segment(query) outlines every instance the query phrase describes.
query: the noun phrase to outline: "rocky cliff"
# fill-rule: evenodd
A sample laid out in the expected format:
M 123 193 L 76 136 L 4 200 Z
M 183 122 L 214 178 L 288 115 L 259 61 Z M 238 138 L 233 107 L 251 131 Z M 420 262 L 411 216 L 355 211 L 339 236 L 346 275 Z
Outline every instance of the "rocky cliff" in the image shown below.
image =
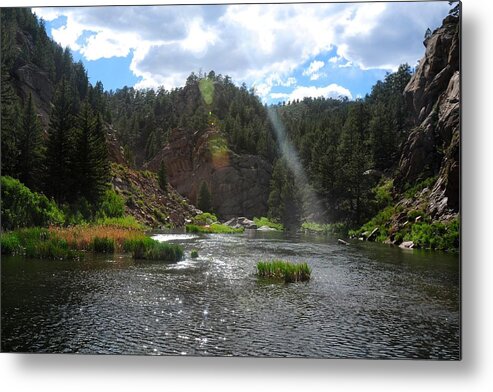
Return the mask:
M 437 29 L 425 41 L 426 51 L 404 92 L 408 104 L 414 114 L 415 127 L 404 145 L 397 175 L 394 182 L 397 190 L 401 192 L 407 188 L 427 178 L 436 176 L 437 180 L 427 194 L 428 204 L 427 212 L 435 219 L 446 219 L 459 212 L 460 176 L 460 34 L 459 18 L 449 15 L 444 19 L 441 27 Z
M 202 182 L 206 182 L 211 192 L 213 209 L 222 219 L 229 219 L 237 216 L 258 217 L 267 215 L 269 189 L 272 167 L 268 162 L 258 156 L 244 154 L 240 155 L 230 150 L 226 140 L 216 128 L 210 128 L 200 132 L 193 132 L 182 129 L 175 129 L 170 133 L 168 144 L 149 162 L 144 166 L 156 172 L 163 160 L 165 164 L 169 182 L 182 195 L 195 202 L 199 188 Z
M 197 209 L 187 200 L 176 192 L 174 188 L 168 185 L 165 191 L 160 188 L 155 173 L 133 170 L 123 165 L 113 163 L 111 166 L 111 181 L 114 189 L 125 201 L 125 206 L 126 214 L 133 215 L 138 221 L 154 228 L 158 228 L 183 227 L 186 223 L 190 223 L 191 219 L 202 211 Z

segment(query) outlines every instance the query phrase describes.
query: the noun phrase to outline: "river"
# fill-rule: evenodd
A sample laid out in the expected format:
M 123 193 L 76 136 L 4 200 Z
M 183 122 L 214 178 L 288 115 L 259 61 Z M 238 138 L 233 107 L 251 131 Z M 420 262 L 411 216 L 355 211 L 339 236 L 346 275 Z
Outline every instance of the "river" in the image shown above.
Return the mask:
M 302 357 L 327 358 L 393 358 L 460 359 L 460 264 L 458 255 L 414 250 L 405 250 L 375 243 L 353 242 L 348 246 L 338 244 L 336 240 L 303 235 L 290 236 L 280 233 L 249 231 L 240 235 L 216 235 L 156 234 L 155 239 L 183 244 L 186 252 L 185 260 L 172 264 L 134 260 L 128 255 L 88 256 L 82 261 L 48 261 L 2 256 L 1 349 L 10 352 L 87 353 L 215 356 Z M 312 269 L 312 279 L 308 282 L 287 284 L 258 281 L 255 275 L 256 261 L 280 258 L 295 262 L 306 261 Z M 198 249 L 199 259 L 190 259 L 191 249 Z

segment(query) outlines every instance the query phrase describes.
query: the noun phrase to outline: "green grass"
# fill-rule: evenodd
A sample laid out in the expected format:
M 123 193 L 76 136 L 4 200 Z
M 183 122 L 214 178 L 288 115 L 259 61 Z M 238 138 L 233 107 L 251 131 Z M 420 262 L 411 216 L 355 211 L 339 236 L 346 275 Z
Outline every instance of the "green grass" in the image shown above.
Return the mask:
M 26 228 L 2 234 L 0 238 L 1 248 L 1 253 L 5 255 L 20 255 L 28 257 L 44 259 L 78 259 L 84 256 L 82 253 L 76 250 L 72 249 L 66 240 L 51 234 L 47 229 L 37 228 Z
M 457 218 L 445 223 L 439 222 L 428 223 L 426 222 L 419 222 L 412 225 L 411 231 L 406 234 L 403 239 L 406 241 L 413 241 L 416 247 L 426 249 L 450 251 L 458 251 L 460 240 L 460 220 Z
M 136 239 L 126 240 L 123 245 L 124 251 L 132 253 L 133 258 L 138 259 L 172 261 L 180 261 L 183 257 L 183 248 L 179 245 L 159 242 L 148 237 L 144 237 Z
M 198 225 L 209 225 L 211 224 L 219 222 L 215 214 L 205 212 L 197 215 L 193 218 L 193 224 Z
M 133 216 L 125 216 L 116 218 L 112 217 L 108 217 L 97 219 L 95 223 L 96 225 L 105 226 L 109 226 L 121 228 L 125 229 L 144 230 L 146 227 L 135 219 Z
M 312 222 L 304 222 L 301 227 L 302 230 L 306 232 L 319 234 L 326 235 L 334 235 L 347 236 L 348 230 L 347 225 L 343 223 L 325 224 L 318 223 Z
M 274 260 L 263 262 L 261 261 L 257 263 L 257 275 L 262 278 L 265 278 L 276 281 L 283 281 L 286 283 L 302 281 L 308 281 L 311 276 L 311 270 L 306 262 L 302 263 L 292 263 L 281 260 Z
M 404 188 L 405 188 L 405 192 L 404 193 L 405 197 L 409 198 L 413 198 L 416 194 L 417 192 L 421 191 L 426 188 L 431 188 L 435 183 L 437 179 L 437 176 L 433 176 L 428 178 L 413 185 L 406 184 Z
M 92 242 L 91 245 L 91 249 L 96 253 L 114 253 L 115 249 L 115 243 L 114 239 L 105 237 L 95 237 Z
M 198 251 L 195 249 L 191 251 L 191 258 L 198 258 L 199 256 Z
M 349 230 L 349 237 L 359 237 L 365 232 L 371 233 L 375 228 L 379 228 L 378 234 L 376 240 L 378 242 L 383 242 L 388 238 L 388 234 L 390 229 L 390 223 L 392 217 L 396 211 L 394 206 L 388 206 L 380 212 L 368 222 L 359 229 L 355 230 Z
M 208 226 L 203 226 L 192 224 L 186 225 L 186 231 L 190 233 L 206 233 L 225 234 L 242 233 L 244 230 L 244 228 L 240 228 L 236 229 L 219 223 L 215 223 Z
M 255 224 L 259 227 L 265 226 L 278 230 L 282 231 L 284 230 L 284 226 L 280 223 L 270 220 L 266 217 L 262 217 L 260 218 L 254 217 L 253 220 Z

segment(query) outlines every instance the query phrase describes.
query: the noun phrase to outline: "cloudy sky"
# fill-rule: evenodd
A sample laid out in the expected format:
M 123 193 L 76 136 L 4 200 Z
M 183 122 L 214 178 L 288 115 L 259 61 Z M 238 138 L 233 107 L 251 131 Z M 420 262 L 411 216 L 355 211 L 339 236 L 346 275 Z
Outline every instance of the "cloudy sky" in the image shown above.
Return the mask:
M 48 34 L 61 45 L 70 47 L 76 60 L 83 60 L 92 83 L 101 80 L 106 90 L 120 88 L 125 85 L 146 88 L 162 86 L 168 89 L 183 86 L 190 72 L 209 71 L 231 76 L 235 83 L 253 87 L 264 102 L 286 101 L 307 96 L 339 97 L 344 95 L 351 99 L 364 96 L 375 82 L 405 62 L 413 67 L 424 52 L 423 39 L 426 29 L 438 27 L 450 8 L 447 1 L 431 2 L 383 3 L 343 3 L 297 4 L 146 6 L 57 8 L 33 8 L 34 12 L 45 20 Z

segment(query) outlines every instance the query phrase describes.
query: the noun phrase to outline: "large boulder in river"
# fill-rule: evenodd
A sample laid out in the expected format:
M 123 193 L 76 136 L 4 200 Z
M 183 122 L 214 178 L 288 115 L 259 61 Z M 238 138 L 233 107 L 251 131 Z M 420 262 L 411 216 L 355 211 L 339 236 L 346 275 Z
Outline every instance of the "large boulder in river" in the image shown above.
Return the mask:
M 207 184 L 212 196 L 212 206 L 217 215 L 224 219 L 228 219 L 239 216 L 243 216 L 251 218 L 255 216 L 265 216 L 268 209 L 268 197 L 272 168 L 271 164 L 259 156 L 244 154 L 237 154 L 230 150 L 226 139 L 219 130 L 212 128 L 197 132 L 178 128 L 171 131 L 167 145 L 149 162 L 145 165 L 149 170 L 158 171 L 161 161 L 165 162 L 169 183 L 182 195 L 195 202 L 199 188 L 203 181 Z

